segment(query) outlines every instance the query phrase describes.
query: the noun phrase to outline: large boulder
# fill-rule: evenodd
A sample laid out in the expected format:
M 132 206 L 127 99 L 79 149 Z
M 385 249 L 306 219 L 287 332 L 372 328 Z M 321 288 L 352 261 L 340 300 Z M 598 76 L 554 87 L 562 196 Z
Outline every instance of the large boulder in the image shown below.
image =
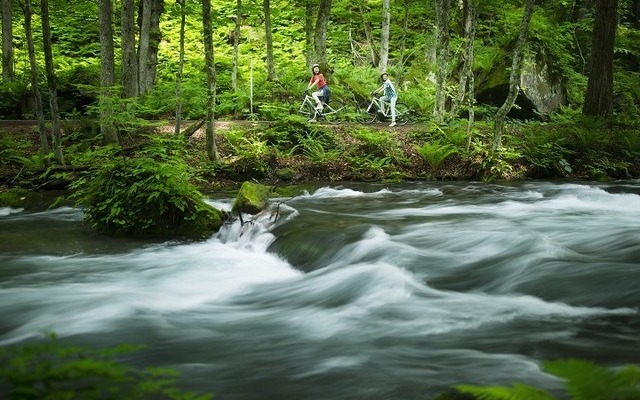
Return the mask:
M 558 110 L 562 105 L 566 104 L 566 90 L 565 85 L 560 75 L 554 71 L 553 67 L 544 50 L 540 50 L 535 54 L 526 54 L 523 60 L 521 77 L 519 84 L 521 90 L 516 100 L 515 106 L 510 112 L 508 117 L 526 119 L 540 117 L 544 118 L 553 112 Z M 509 77 L 511 65 L 511 57 L 505 57 L 490 70 L 480 74 L 477 84 L 476 98 L 479 103 L 490 104 L 499 107 L 503 104 L 508 94 L 509 86 Z

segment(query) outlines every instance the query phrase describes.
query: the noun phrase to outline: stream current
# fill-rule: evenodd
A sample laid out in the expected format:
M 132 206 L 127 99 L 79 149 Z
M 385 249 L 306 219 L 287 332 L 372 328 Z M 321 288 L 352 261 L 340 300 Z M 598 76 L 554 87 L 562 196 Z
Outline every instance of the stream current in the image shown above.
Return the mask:
M 82 211 L 71 206 L 34 212 L 0 207 L 0 345 L 27 343 L 53 330 L 63 342 L 101 347 L 127 343 L 147 346 L 129 357 L 134 364 L 176 368 L 181 372 L 180 385 L 186 389 L 214 394 L 215 399 L 430 399 L 453 384 L 506 385 L 522 382 L 558 393 L 563 384 L 541 368 L 544 361 L 577 357 L 611 367 L 640 362 L 640 180 L 609 183 L 572 183 L 534 182 L 494 184 L 476 182 L 321 185 L 299 197 L 271 199 L 279 214 L 264 216 L 242 227 L 237 220 L 203 242 L 153 242 L 108 238 L 92 233 L 82 222 Z M 219 208 L 230 209 L 234 194 L 208 193 L 207 202 Z

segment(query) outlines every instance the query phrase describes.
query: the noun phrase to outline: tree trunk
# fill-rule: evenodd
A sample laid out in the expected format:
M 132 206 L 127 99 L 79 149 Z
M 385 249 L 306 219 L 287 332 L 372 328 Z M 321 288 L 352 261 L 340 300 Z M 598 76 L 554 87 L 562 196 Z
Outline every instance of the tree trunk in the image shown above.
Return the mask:
M 399 54 L 400 58 L 399 63 L 400 69 L 399 67 L 398 79 L 399 84 L 402 80 L 403 76 L 402 72 L 404 68 L 405 57 L 404 55 L 406 47 L 406 38 L 408 30 L 409 10 L 409 0 L 404 0 L 404 12 L 402 29 L 402 33 L 401 44 Z
M 517 97 L 519 90 L 519 84 L 521 73 L 521 68 L 524 50 L 529 32 L 529 25 L 533 12 L 535 0 L 527 0 L 518 38 L 513 55 L 512 64 L 510 73 L 509 90 L 506 100 L 497 112 L 495 116 L 494 137 L 491 153 L 492 155 L 501 145 L 501 138 L 503 133 L 506 116 L 513 106 Z
M 446 90 L 448 74 L 449 54 L 449 22 L 450 0 L 436 0 L 435 3 L 437 26 L 437 37 L 438 41 L 436 53 L 437 62 L 436 81 L 436 92 L 434 108 L 434 119 L 436 123 L 440 123 L 444 122 L 445 116 L 445 111 L 447 97 Z
M 138 91 L 139 95 L 143 95 L 152 90 L 155 84 L 157 68 L 157 57 L 162 36 L 159 24 L 161 15 L 164 10 L 164 4 L 163 0 L 142 0 L 139 9 L 139 20 L 140 32 L 137 59 L 138 75 Z
M 321 65 L 322 71 L 328 71 L 327 64 L 328 59 L 327 54 L 326 42 L 327 36 L 327 29 L 330 16 L 331 6 L 332 0 L 319 0 L 318 14 L 316 22 L 314 40 L 315 44 L 316 62 Z
M 24 3 L 24 12 L 25 18 L 24 25 L 30 63 L 32 92 L 34 96 L 35 111 L 38 122 L 39 135 L 41 144 L 41 153 L 46 154 L 50 152 L 50 148 L 46 133 L 41 93 L 38 87 L 38 71 L 32 32 L 32 28 L 31 24 L 32 20 L 32 13 L 30 0 Z
M 617 25 L 617 0 L 597 0 L 595 3 L 595 15 L 592 45 L 591 67 L 585 97 L 585 102 L 583 106 L 583 114 L 595 116 L 605 116 L 611 114 L 613 109 L 613 68 L 614 42 Z
M 3 80 L 7 81 L 11 81 L 15 78 L 14 65 L 14 57 L 12 39 L 13 39 L 12 20 L 12 11 L 11 0 L 2 0 L 2 76 Z
M 265 20 L 265 26 L 266 48 L 266 60 L 268 76 L 268 80 L 272 81 L 276 79 L 276 74 L 274 64 L 273 49 L 273 45 L 271 25 L 270 0 L 263 0 L 263 9 Z
M 380 73 L 387 71 L 388 63 L 389 46 L 390 26 L 390 0 L 383 0 L 382 9 L 382 24 L 381 31 L 380 54 L 380 59 L 378 67 Z
M 216 134 L 214 121 L 215 113 L 216 79 L 215 74 L 214 53 L 212 33 L 211 6 L 211 0 L 202 0 L 203 12 L 203 26 L 205 58 L 205 66 L 207 74 L 207 99 L 206 122 L 206 140 L 207 154 L 210 161 L 215 162 L 219 159 L 215 141 Z
M 305 5 L 305 53 L 306 63 L 309 70 L 313 64 L 315 59 L 314 42 L 314 17 L 315 7 L 313 1 L 307 1 Z
M 236 5 L 236 18 L 233 39 L 233 55 L 232 66 L 231 83 L 233 91 L 237 92 L 238 85 L 237 82 L 238 74 L 239 52 L 239 48 L 240 30 L 242 22 L 242 0 L 237 0 Z
M 57 162 L 61 165 L 65 165 L 61 142 L 61 135 L 60 118 L 58 104 L 56 77 L 53 62 L 52 45 L 50 24 L 49 11 L 49 0 L 41 0 L 41 16 L 43 39 L 43 44 L 45 59 L 46 74 L 49 92 L 49 100 L 52 126 L 51 130 L 52 136 L 52 146 Z
M 112 19 L 112 9 L 111 0 L 99 0 L 99 33 L 101 52 L 101 78 L 100 111 L 100 127 L 103 140 L 105 144 L 119 144 L 119 140 L 118 133 L 113 123 L 113 89 L 115 81 L 114 53 Z
M 473 0 L 463 0 L 462 8 L 463 28 L 463 44 L 460 56 L 461 69 L 457 94 L 453 101 L 451 109 L 451 116 L 456 117 L 461 106 L 465 98 L 469 93 L 468 89 L 469 79 L 473 79 L 474 47 L 474 43 L 476 27 L 476 21 L 475 8 L 473 4 Z
M 185 0 L 177 0 L 177 2 L 180 6 L 181 10 L 181 18 L 179 38 L 179 62 L 176 80 L 176 123 L 174 131 L 176 135 L 180 134 L 182 119 L 182 105 L 181 84 L 183 75 L 185 48 L 185 36 L 186 14 Z
M 138 69 L 136 56 L 135 33 L 135 0 L 122 0 L 121 13 L 121 18 L 122 62 L 122 94 L 123 98 L 135 97 L 139 94 Z

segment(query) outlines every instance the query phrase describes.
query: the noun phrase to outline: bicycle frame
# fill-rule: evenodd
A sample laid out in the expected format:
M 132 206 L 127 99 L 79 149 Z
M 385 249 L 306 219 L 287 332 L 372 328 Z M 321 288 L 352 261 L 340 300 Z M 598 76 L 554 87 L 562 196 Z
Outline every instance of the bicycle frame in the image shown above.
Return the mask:
M 317 117 L 323 117 L 327 120 L 327 117 L 336 117 L 338 113 L 345 109 L 346 106 L 337 100 L 335 101 L 337 109 L 335 108 L 325 102 L 324 96 L 319 96 L 320 99 L 323 105 L 323 110 L 321 111 L 316 109 L 316 102 L 314 98 L 309 94 L 305 91 L 303 99 L 298 109 L 298 113 L 309 117 L 314 119 Z

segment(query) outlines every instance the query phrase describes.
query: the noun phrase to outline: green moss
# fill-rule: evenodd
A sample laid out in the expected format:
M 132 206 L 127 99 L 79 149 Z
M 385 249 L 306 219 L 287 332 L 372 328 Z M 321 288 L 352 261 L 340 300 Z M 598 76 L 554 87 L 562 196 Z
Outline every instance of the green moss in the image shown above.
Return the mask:
M 0 192 L 0 207 L 8 207 L 19 208 L 26 207 L 30 206 L 39 201 L 41 197 L 38 193 L 22 188 L 12 188 L 5 191 Z
M 232 212 L 239 212 L 251 214 L 257 214 L 264 210 L 268 203 L 269 196 L 272 191 L 273 187 L 257 183 L 247 181 L 243 183 L 240 189 L 232 207 Z

